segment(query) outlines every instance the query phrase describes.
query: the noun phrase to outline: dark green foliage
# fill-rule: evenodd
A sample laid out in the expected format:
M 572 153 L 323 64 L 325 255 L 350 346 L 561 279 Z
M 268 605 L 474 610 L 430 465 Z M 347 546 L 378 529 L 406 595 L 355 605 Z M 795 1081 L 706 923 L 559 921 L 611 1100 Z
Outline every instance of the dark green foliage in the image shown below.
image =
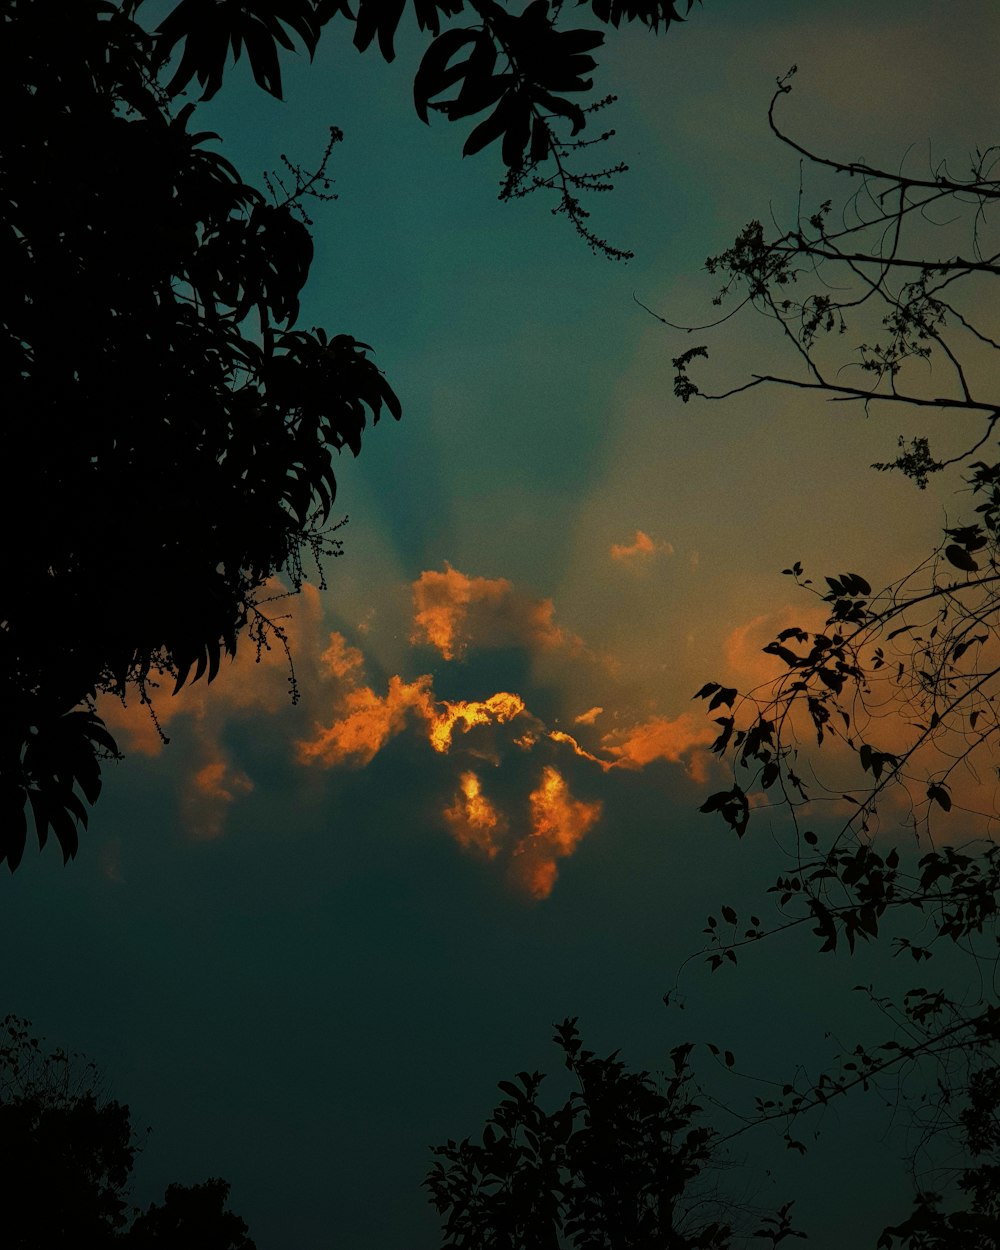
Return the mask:
M 191 1186 L 172 1184 L 167 1187 L 163 1204 L 153 1204 L 135 1219 L 124 1240 L 126 1250 L 173 1250 L 182 1246 L 194 1250 L 256 1250 L 255 1244 L 249 1237 L 246 1222 L 226 1208 L 230 1186 L 220 1178 L 212 1178 L 203 1183 Z
M 162 1205 L 154 1204 L 142 1215 L 129 1206 L 129 1181 L 139 1145 L 133 1130 L 129 1108 L 102 1094 L 96 1065 L 59 1050 L 47 1054 L 26 1021 L 10 1015 L 0 1022 L 0 1156 L 3 1160 L 2 1242 L 6 1250 L 52 1250 L 56 1247 L 85 1247 L 97 1250 L 154 1250 L 158 1247 L 197 1250 L 256 1250 L 244 1221 L 225 1208 L 230 1186 L 217 1178 L 192 1186 L 169 1185 Z
M 92 710 L 96 691 L 144 690 L 152 674 L 167 673 L 178 690 L 187 680 L 212 679 L 246 627 L 262 641 L 270 629 L 256 602 L 264 583 L 281 569 L 300 585 L 303 555 L 337 551 L 326 535 L 335 493 L 334 456 L 345 445 L 357 455 L 366 423 L 401 407 L 363 345 L 346 336 L 293 330 L 313 245 L 293 197 L 278 202 L 251 186 L 209 145 L 214 136 L 190 130 L 194 105 L 173 111 L 153 75 L 156 41 L 112 4 L 81 0 L 54 22 L 46 6 L 7 2 L 1 7 L 0 93 L 7 122 L 1 172 L 0 268 L 4 271 L 0 380 L 19 433 L 16 482 L 0 504 L 10 544 L 0 632 L 0 857 L 16 868 L 25 847 L 28 801 L 41 842 L 51 827 L 67 859 L 77 851 L 76 827 L 100 792 L 100 755 L 114 755 L 115 745 Z
M 701 1108 L 692 1100 L 688 1067 L 689 1045 L 672 1051 L 673 1072 L 659 1083 L 648 1072 L 631 1072 L 615 1053 L 602 1059 L 582 1047 L 575 1019 L 557 1026 L 555 1040 L 578 1086 L 565 1103 L 546 1113 L 539 1101 L 542 1074 L 521 1072 L 514 1082 L 499 1082 L 504 1097 L 487 1122 L 480 1145 L 466 1139 L 435 1148 L 436 1161 L 425 1182 L 437 1211 L 445 1216 L 443 1246 L 473 1250 L 540 1250 L 575 1247 L 581 1250 L 644 1250 L 655 1245 L 666 1250 L 725 1250 L 732 1241 L 728 1223 L 710 1218 L 699 1200 L 697 1181 L 711 1157 L 712 1131 L 697 1122 Z
M 126 1189 L 136 1150 L 127 1106 L 99 1097 L 93 1088 L 94 1068 L 79 1069 L 79 1061 L 60 1051 L 44 1055 L 26 1022 L 10 1016 L 0 1023 L 0 1155 L 3 1159 L 3 1243 L 12 1250 L 32 1250 L 74 1244 L 102 1247 L 114 1245 L 116 1232 L 126 1223 Z

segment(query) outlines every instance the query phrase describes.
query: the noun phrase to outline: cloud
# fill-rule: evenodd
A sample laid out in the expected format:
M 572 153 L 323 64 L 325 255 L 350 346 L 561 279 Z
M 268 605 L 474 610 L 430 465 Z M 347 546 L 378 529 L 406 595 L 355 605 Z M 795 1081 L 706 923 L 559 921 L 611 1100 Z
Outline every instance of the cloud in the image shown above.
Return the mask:
M 303 763 L 319 762 L 328 767 L 345 764 L 363 766 L 371 762 L 381 749 L 404 729 L 412 712 L 426 721 L 431 715 L 430 675 L 425 675 L 408 684 L 396 674 L 390 678 L 386 695 L 381 697 L 369 686 L 346 691 L 342 700 L 342 712 L 326 727 L 318 726 L 314 738 L 297 742 L 298 759 Z
M 302 699 L 296 709 L 288 698 L 289 656 L 275 632 L 260 652 L 245 639 L 236 658 L 211 686 L 200 680 L 173 697 L 165 690 L 155 698 L 158 724 L 182 739 L 188 769 L 179 799 L 180 817 L 192 838 L 219 838 L 235 806 L 254 790 L 255 781 L 234 756 L 228 726 L 234 721 L 281 716 L 282 730 L 269 736 L 301 766 L 315 769 L 365 768 L 397 739 L 405 737 L 448 765 L 426 770 L 441 825 L 461 848 L 498 862 L 514 884 L 534 898 L 548 897 L 558 876 L 558 861 L 570 855 L 601 817 L 601 801 L 581 802 L 570 793 L 567 766 L 577 760 L 599 773 L 640 771 L 659 759 L 682 765 L 691 776 L 703 777 L 703 746 L 712 740 L 714 726 L 696 723 L 689 713 L 676 718 L 646 715 L 627 729 L 623 710 L 632 699 L 607 663 L 556 622 L 553 600 L 529 597 L 507 579 L 471 576 L 446 565 L 443 571 L 426 570 L 411 585 L 414 643 L 428 643 L 447 661 L 479 648 L 522 648 L 531 655 L 527 690 L 495 689 L 482 698 L 437 698 L 434 674 L 408 668 L 406 652 L 377 679 L 366 671 L 367 641 L 324 628 L 320 598 L 311 585 L 290 602 L 291 616 L 274 618 L 285 633 Z M 136 703 L 125 709 L 113 701 L 102 709 L 126 748 L 157 756 L 163 745 L 148 709 Z M 529 707 L 535 696 L 555 715 L 559 705 L 585 709 L 566 717 L 585 742 L 550 726 Z M 486 760 L 501 770 L 497 793 L 477 762 Z M 619 727 L 602 735 L 593 727 L 605 716 Z
M 349 645 L 344 635 L 338 632 L 332 632 L 329 637 L 329 644 L 320 657 L 322 664 L 329 674 L 342 679 L 350 677 L 364 668 L 364 657 L 360 650 Z
M 493 722 L 501 724 L 525 712 L 525 705 L 520 696 L 506 692 L 499 692 L 482 701 L 441 701 L 434 705 L 428 716 L 428 737 L 435 750 L 444 753 L 450 749 L 456 727 L 465 733 L 475 726 Z
M 187 729 L 188 752 L 179 769 L 175 755 L 166 762 L 181 778 L 179 809 L 185 832 L 196 840 L 220 837 L 233 804 L 254 789 L 253 778 L 232 762 L 224 743 L 226 727 L 233 721 L 285 713 L 292 709 L 289 688 L 291 655 L 299 682 L 307 699 L 316 697 L 321 670 L 330 671 L 338 665 L 349 671 L 361 654 L 348 647 L 337 650 L 331 637 L 329 650 L 322 656 L 321 606 L 318 589 L 307 582 L 298 596 L 290 596 L 282 584 L 273 580 L 266 589 L 259 608 L 273 622 L 260 649 L 244 636 L 233 660 L 223 659 L 217 678 L 210 684 L 203 678 L 172 694 L 173 682 L 168 676 L 159 687 L 151 681 L 149 704 L 132 694 L 126 705 L 113 696 L 102 696 L 97 708 L 124 752 L 157 757 L 171 736 L 181 737 L 180 727 Z M 287 651 L 276 630 L 284 635 Z
M 515 882 L 536 900 L 550 896 L 558 875 L 557 860 L 571 855 L 600 817 L 604 805 L 598 800 L 589 803 L 574 799 L 563 776 L 553 766 L 545 766 L 539 786 L 529 794 L 531 832 L 514 847 L 511 865 L 511 875 Z
M 800 755 L 796 771 L 805 778 L 807 794 L 828 804 L 831 795 L 852 794 L 859 800 L 879 780 L 862 768 L 857 751 L 862 743 L 906 761 L 903 774 L 880 795 L 878 805 L 883 825 L 870 812 L 867 817 L 870 832 L 880 829 L 895 839 L 901 824 L 919 823 L 928 811 L 928 786 L 946 774 L 955 816 L 930 808 L 942 836 L 949 820 L 961 819 L 965 836 L 995 836 L 998 786 L 996 773 L 985 758 L 980 771 L 974 759 L 957 766 L 967 747 L 985 741 L 981 735 L 971 740 L 963 721 L 939 724 L 933 736 L 925 737 L 930 711 L 925 689 L 897 676 L 900 671 L 917 672 L 926 662 L 907 633 L 895 640 L 882 638 L 886 658 L 881 673 L 870 676 L 867 693 L 860 699 L 847 683 L 842 701 L 849 723 L 834 714 L 826 726 L 822 746 L 816 743 L 816 728 L 804 697 L 793 698 L 781 716 L 782 741 Z M 782 630 L 798 626 L 810 635 L 827 632 L 828 608 L 808 604 L 784 607 L 758 616 L 731 630 L 725 639 L 724 655 L 731 679 L 743 695 L 751 691 L 753 696 L 733 705 L 737 728 L 746 728 L 759 710 L 773 720 L 775 715 L 767 710 L 783 679 L 799 676 L 779 657 L 761 650 Z M 992 671 L 1000 660 L 1000 646 L 976 657 L 975 671 Z M 792 653 L 805 654 L 811 644 L 788 638 L 784 644 Z M 751 796 L 751 806 L 766 806 L 776 801 L 773 793 Z M 845 818 L 859 810 L 853 803 L 840 811 Z M 862 658 L 870 661 L 870 648 L 862 648 Z M 951 691 L 958 690 L 953 672 Z
M 484 794 L 479 777 L 472 770 L 461 773 L 459 789 L 450 805 L 443 809 L 444 823 L 455 840 L 463 849 L 506 864 L 508 878 L 516 889 L 539 901 L 550 895 L 558 877 L 558 861 L 571 855 L 600 818 L 603 806 L 600 800 L 585 802 L 574 798 L 564 777 L 555 767 L 546 764 L 540 773 L 537 786 L 528 794 L 527 809 L 519 821 L 505 814 Z M 518 825 L 529 830 L 519 837 L 512 836 L 512 826 Z
M 181 810 L 188 835 L 199 840 L 212 840 L 222 834 L 229 808 L 238 797 L 253 791 L 254 785 L 248 775 L 225 759 L 214 759 L 205 764 L 194 773 L 182 796 Z
M 506 832 L 508 825 L 507 820 L 483 793 L 479 779 L 474 772 L 466 771 L 461 774 L 459 790 L 452 804 L 443 810 L 444 821 L 458 844 L 466 849 L 474 849 L 489 859 L 495 858 L 501 849 L 496 837 Z
M 389 741 L 414 724 L 436 752 L 444 755 L 450 750 L 456 733 L 467 734 L 475 727 L 506 723 L 526 710 L 522 697 L 502 690 L 483 700 L 436 700 L 433 694 L 431 674 L 424 674 L 407 683 L 400 675 L 390 676 L 385 696 L 377 694 L 371 686 L 358 684 L 364 677 L 362 652 L 348 645 L 342 634 L 334 633 L 322 658 L 328 672 L 339 679 L 339 689 L 331 694 L 333 717 L 326 726 L 319 724 L 313 737 L 296 742 L 298 758 L 301 763 L 319 762 L 327 767 L 348 764 L 366 766 Z
M 616 766 L 629 770 L 639 770 L 658 760 L 685 764 L 693 779 L 700 782 L 706 779 L 705 762 L 699 749 L 709 746 L 717 736 L 718 728 L 688 711 L 673 719 L 663 716 L 655 716 L 626 730 L 616 730 L 602 737 L 602 749 L 612 756 Z
M 610 551 L 611 559 L 619 563 L 635 566 L 647 562 L 657 554 L 672 555 L 674 550 L 671 544 L 663 540 L 654 540 L 645 532 L 637 529 L 630 543 L 620 544 L 612 544 Z
M 707 779 L 707 759 L 704 749 L 715 740 L 718 730 L 695 715 L 686 712 L 672 720 L 664 716 L 655 716 L 626 729 L 617 729 L 603 735 L 599 749 L 603 755 L 585 749 L 572 735 L 558 730 L 549 731 L 549 740 L 566 745 L 578 756 L 596 764 L 605 772 L 616 768 L 631 771 L 638 771 L 659 760 L 683 764 L 691 780 L 701 783 Z
M 517 591 L 509 580 L 502 578 L 471 577 L 447 565 L 443 572 L 427 570 L 412 584 L 414 626 L 411 642 L 432 645 L 446 661 L 462 657 L 471 644 L 479 648 L 525 647 L 529 649 L 582 649 L 580 638 L 554 624 L 554 603 L 549 599 L 533 599 Z
M 729 677 L 742 692 L 771 683 L 789 671 L 781 659 L 762 649 L 777 638 L 778 633 L 787 628 L 796 627 L 808 632 L 823 632 L 828 612 L 810 603 L 788 604 L 757 616 L 731 629 L 724 639 L 723 654 Z

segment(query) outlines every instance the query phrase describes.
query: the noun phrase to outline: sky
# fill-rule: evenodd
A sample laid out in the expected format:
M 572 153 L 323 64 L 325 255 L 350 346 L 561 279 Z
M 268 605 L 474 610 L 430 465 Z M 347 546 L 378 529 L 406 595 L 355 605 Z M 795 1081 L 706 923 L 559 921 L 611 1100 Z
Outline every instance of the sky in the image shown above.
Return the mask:
M 287 629 L 302 700 L 290 703 L 285 655 L 245 647 L 215 682 L 156 699 L 165 746 L 141 708 L 104 710 L 124 749 L 68 868 L 51 847 L 0 882 L 5 1008 L 31 1019 L 41 1035 L 99 1061 L 110 1089 L 152 1131 L 136 1169 L 136 1202 L 153 1201 L 167 1183 L 223 1175 L 260 1249 L 432 1250 L 438 1222 L 421 1189 L 435 1143 L 480 1133 L 501 1081 L 522 1069 L 555 1070 L 552 1023 L 577 1015 L 586 1044 L 655 1071 L 680 1040 L 712 1041 L 737 1051 L 740 1070 L 779 1079 L 866 1022 L 851 986 L 893 973 L 873 954 L 834 960 L 802 945 L 775 946 L 714 979 L 697 959 L 680 973 L 683 1013 L 662 1004 L 718 905 L 758 906 L 776 867 L 778 834 L 736 839 L 696 808 L 720 775 L 707 749 L 715 728 L 691 695 L 709 679 L 740 686 L 767 672 L 759 647 L 810 607 L 780 570 L 799 559 L 811 574 L 858 570 L 875 583 L 916 563 L 935 542 L 950 499 L 867 467 L 892 456 L 901 418 L 762 389 L 716 405 L 675 400 L 671 359 L 696 341 L 659 323 L 636 300 L 678 325 L 710 321 L 716 284 L 703 267 L 751 218 L 788 220 L 798 190 L 798 163 L 767 131 L 767 107 L 777 76 L 799 67 L 780 114 L 788 130 L 822 152 L 895 164 L 985 148 L 994 137 L 1000 18 L 991 5 L 708 1 L 665 35 L 608 30 L 596 90 L 617 93 L 607 158 L 630 165 L 613 192 L 590 198 L 596 232 L 636 253 L 626 266 L 593 255 L 541 196 L 499 204 L 497 152 L 461 159 L 464 126 L 417 120 L 411 90 L 422 43 L 405 19 L 393 64 L 354 51 L 345 28 L 329 27 L 313 64 L 286 60 L 284 102 L 260 94 L 241 65 L 197 116 L 247 178 L 321 153 L 330 124 L 345 132 L 331 162 L 338 200 L 315 210 L 316 257 L 299 321 L 369 342 L 405 410 L 367 434 L 360 459 L 343 458 L 337 477 L 345 554 L 327 567 L 328 587 L 270 604 Z M 870 1241 L 909 1205 L 883 1110 L 860 1104 L 829 1112 L 801 1161 L 764 1133 L 733 1142 L 736 1184 L 763 1206 L 793 1199 L 816 1250 Z M 720 388 L 762 362 L 782 363 L 769 326 L 750 316 L 715 330 L 697 376 Z M 749 1102 L 748 1086 L 713 1073 L 721 1103 Z

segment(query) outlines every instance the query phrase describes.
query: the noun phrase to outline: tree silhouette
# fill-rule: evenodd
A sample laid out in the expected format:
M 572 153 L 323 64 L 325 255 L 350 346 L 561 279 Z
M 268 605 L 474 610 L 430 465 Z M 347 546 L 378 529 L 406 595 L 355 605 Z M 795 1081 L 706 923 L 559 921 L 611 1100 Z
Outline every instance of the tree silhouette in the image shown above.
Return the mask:
M 919 1193 L 914 1216 L 883 1235 L 883 1246 L 993 1246 L 1000 1235 L 1000 1171 L 990 1162 L 1000 1145 L 1000 1012 L 995 993 L 1000 847 L 995 840 L 1000 680 L 1000 470 L 993 436 L 1000 409 L 996 389 L 999 344 L 990 320 L 1000 263 L 996 240 L 999 148 L 973 155 L 969 174 L 956 177 L 944 163 L 918 176 L 817 155 L 783 133 L 776 118 L 777 103 L 790 89 L 791 74 L 780 80 L 768 114 L 772 130 L 817 178 L 853 179 L 851 194 L 837 210 L 835 193 L 809 209 L 800 190 L 798 219 L 772 239 L 755 220 L 707 268 L 724 279 L 716 304 L 739 300 L 713 327 L 748 309 L 771 318 L 794 363 L 787 371 L 762 370 L 725 392 L 706 394 L 690 374 L 694 363 L 709 354 L 703 343 L 674 358 L 678 398 L 720 400 L 755 387 L 787 386 L 841 401 L 942 417 L 959 413 L 979 426 L 958 451 L 939 458 L 929 436 L 899 437 L 899 455 L 872 468 L 903 473 L 923 490 L 933 475 L 959 465 L 973 503 L 973 516 L 945 528 L 941 542 L 921 565 L 877 592 L 859 573 L 837 573 L 816 586 L 797 561 L 783 572 L 824 607 L 822 628 L 789 627 L 763 648 L 779 669 L 776 679 L 745 692 L 710 681 L 698 691 L 720 729 L 712 750 L 732 763 L 732 784 L 708 796 L 700 810 L 719 815 L 740 839 L 754 820 L 785 821 L 788 862 L 768 890 L 779 912 L 770 922 L 726 908 L 708 920 L 706 957 L 713 970 L 735 963 L 745 947 L 807 925 L 825 954 L 876 941 L 889 929 L 895 954 L 923 966 L 922 980 L 896 1001 L 864 989 L 891 1027 L 890 1037 L 845 1053 L 835 1071 L 792 1079 L 748 1117 L 748 1123 L 784 1119 L 788 1146 L 803 1149 L 791 1132 L 797 1118 L 839 1095 L 921 1073 L 926 1089 L 935 1089 L 912 1162 Z M 979 990 L 939 986 L 928 961 L 945 946 L 968 956 Z M 844 338 L 859 345 L 845 361 Z
M 97 1066 L 59 1049 L 47 1054 L 27 1021 L 9 1014 L 0 1024 L 0 1153 L 4 1161 L 4 1190 L 0 1237 L 9 1250 L 49 1250 L 56 1246 L 120 1247 L 124 1250 L 185 1246 L 200 1250 L 256 1250 L 243 1220 L 226 1209 L 229 1185 L 216 1178 L 194 1186 L 169 1185 L 163 1205 L 153 1204 L 141 1215 L 128 1204 L 130 1175 L 140 1144 L 133 1131 L 129 1108 L 103 1095 Z
M 557 1026 L 554 1040 L 578 1086 L 563 1105 L 547 1113 L 538 1102 L 542 1074 L 521 1072 L 514 1082 L 499 1082 L 504 1097 L 487 1121 L 480 1146 L 468 1138 L 439 1145 L 425 1184 L 439 1213 L 445 1216 L 442 1247 L 471 1250 L 552 1250 L 562 1246 L 591 1250 L 635 1250 L 655 1246 L 668 1250 L 727 1250 L 733 1230 L 724 1219 L 706 1220 L 701 1211 L 705 1195 L 691 1196 L 710 1158 L 711 1129 L 696 1122 L 701 1109 L 693 1100 L 689 1082 L 688 1045 L 672 1051 L 673 1073 L 660 1084 L 648 1072 L 631 1072 L 615 1054 L 602 1058 L 583 1048 L 575 1019 Z
M 142 0 L 80 0 L 54 16 L 43 3 L 0 0 L 0 99 L 7 122 L 0 172 L 0 382 L 17 431 L 17 489 L 4 492 L 0 517 L 13 542 L 0 612 L 0 861 L 18 867 L 32 822 L 41 845 L 52 830 L 67 860 L 101 788 L 101 762 L 118 751 L 94 706 L 100 691 L 149 701 L 150 683 L 165 676 L 177 691 L 188 681 L 213 678 L 242 635 L 259 648 L 286 639 L 266 613 L 263 587 L 279 571 L 298 590 L 311 562 L 337 555 L 334 458 L 344 447 L 358 455 L 366 425 L 402 408 L 365 345 L 347 334 L 295 328 L 313 251 L 304 201 L 329 197 L 328 165 L 341 132 L 335 130 L 316 170 L 294 165 L 257 189 L 209 144 L 217 137 L 193 127 L 197 104 L 180 100 L 195 79 L 205 100 L 221 89 L 229 57 L 246 51 L 257 83 L 276 97 L 282 90 L 280 52 L 301 45 L 312 55 L 328 22 L 353 23 L 355 45 L 390 58 L 405 0 L 363 0 L 356 12 L 339 0 L 181 0 L 153 32 L 140 24 Z M 414 14 L 430 40 L 414 83 L 416 110 L 460 120 L 488 112 L 465 141 L 466 155 L 501 141 L 505 199 L 554 188 L 561 211 L 595 250 L 625 256 L 589 231 L 579 195 L 609 186 L 614 170 L 574 174 L 571 159 L 591 141 L 574 138 L 606 100 L 581 105 L 568 97 L 587 94 L 601 32 L 557 29 L 546 0 L 536 0 L 517 16 L 489 0 L 473 0 L 474 25 L 441 30 L 441 21 L 466 11 L 461 0 L 414 0 Z M 642 21 L 654 32 L 681 18 L 694 2 L 593 0 L 592 15 L 605 24 Z
M 163 1204 L 154 1204 L 135 1218 L 124 1240 L 127 1250 L 156 1250 L 163 1247 L 190 1247 L 194 1250 L 256 1250 L 255 1243 L 249 1238 L 247 1225 L 240 1217 L 226 1209 L 230 1186 L 220 1178 L 212 1178 L 203 1183 L 190 1186 L 172 1184 L 167 1187 Z

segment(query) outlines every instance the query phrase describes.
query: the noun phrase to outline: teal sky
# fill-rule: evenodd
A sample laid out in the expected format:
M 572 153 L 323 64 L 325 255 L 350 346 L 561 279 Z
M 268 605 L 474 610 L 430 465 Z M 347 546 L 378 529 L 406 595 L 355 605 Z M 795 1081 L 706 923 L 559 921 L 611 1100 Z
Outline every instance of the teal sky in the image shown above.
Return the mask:
M 684 974 L 685 1011 L 667 1012 L 660 1001 L 719 903 L 759 909 L 777 859 L 765 827 L 742 845 L 696 809 L 711 782 L 707 722 L 690 695 L 710 678 L 738 684 L 759 671 L 758 650 L 799 602 L 780 569 L 797 559 L 818 575 L 854 568 L 874 582 L 912 566 L 935 542 L 949 500 L 867 468 L 892 454 L 903 419 L 761 390 L 718 405 L 678 403 L 670 358 L 701 340 L 713 348 L 697 377 L 720 386 L 781 355 L 767 326 L 750 316 L 696 339 L 661 326 L 632 297 L 679 324 L 711 320 L 715 282 L 702 267 L 750 218 L 789 220 L 796 201 L 798 162 L 768 134 L 766 112 L 775 79 L 796 63 L 799 73 L 780 115 L 791 132 L 822 152 L 895 164 L 965 154 L 994 140 L 1000 17 L 991 5 L 708 1 L 666 36 L 609 29 L 595 90 L 621 96 L 606 118 L 618 133 L 597 159 L 629 164 L 614 193 L 589 197 L 595 231 L 637 254 L 626 266 L 593 256 L 542 196 L 498 204 L 499 154 L 460 159 L 467 126 L 417 120 L 411 86 L 423 44 L 405 20 L 394 64 L 354 51 L 346 28 L 329 27 L 313 65 L 286 58 L 284 102 L 264 98 L 241 65 L 192 128 L 218 130 L 225 154 L 252 183 L 287 156 L 308 166 L 334 124 L 346 135 L 331 161 L 338 201 L 315 209 L 316 257 L 300 321 L 369 342 L 404 406 L 403 422 L 380 424 L 338 476 L 346 554 L 328 567 L 329 590 L 287 602 L 302 703 L 289 705 L 282 657 L 245 654 L 212 685 L 157 704 L 172 743 L 161 749 L 141 715 L 116 716 L 128 759 L 112 769 L 77 860 L 64 870 L 52 848 L 3 881 L 4 1007 L 33 1020 L 39 1032 L 102 1063 L 110 1090 L 153 1130 L 137 1168 L 136 1202 L 149 1203 L 167 1183 L 223 1175 L 261 1250 L 432 1250 L 437 1223 L 419 1188 L 435 1143 L 480 1132 L 500 1081 L 519 1069 L 555 1069 L 551 1023 L 579 1015 L 586 1045 L 656 1069 L 684 1038 L 732 1047 L 743 1070 L 779 1079 L 867 1025 L 852 985 L 903 975 L 876 955 L 832 961 L 801 944 L 768 948 L 723 980 L 695 961 Z M 907 1207 L 895 1137 L 883 1137 L 883 1109 L 862 1103 L 830 1113 L 804 1161 L 762 1134 L 733 1142 L 735 1189 L 769 1206 L 794 1198 L 815 1250 L 869 1242 Z M 494 709 L 435 751 L 433 716 L 501 694 L 522 702 L 512 719 Z M 749 1103 L 755 1089 L 710 1075 L 721 1102 Z M 473 818 L 470 793 L 485 799 L 494 824 Z

